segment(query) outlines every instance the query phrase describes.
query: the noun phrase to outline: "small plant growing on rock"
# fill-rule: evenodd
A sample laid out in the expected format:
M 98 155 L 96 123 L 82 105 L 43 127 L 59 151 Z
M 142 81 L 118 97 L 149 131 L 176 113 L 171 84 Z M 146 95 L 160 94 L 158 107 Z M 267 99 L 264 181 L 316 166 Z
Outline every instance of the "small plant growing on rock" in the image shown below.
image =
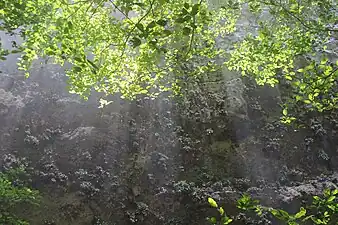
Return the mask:
M 338 214 L 338 189 L 335 190 L 325 190 L 322 197 L 317 196 L 313 196 L 313 200 L 311 205 L 303 207 L 300 207 L 299 211 L 295 214 L 291 214 L 281 209 L 276 209 L 271 207 L 267 207 L 260 205 L 258 200 L 254 200 L 248 195 L 243 195 L 237 202 L 237 208 L 238 208 L 247 212 L 252 211 L 258 216 L 261 217 L 263 214 L 268 213 L 285 224 L 290 225 L 294 225 L 307 224 L 310 220 L 313 224 L 324 225 L 337 224 L 338 220 L 337 216 Z M 207 198 L 210 205 L 218 210 L 221 216 L 221 221 L 217 220 L 215 216 L 207 219 L 213 224 L 221 224 L 223 225 L 231 223 L 233 221 L 230 217 L 226 216 L 223 208 L 218 206 L 215 200 L 211 198 Z
M 224 211 L 223 207 L 218 207 L 218 205 L 216 201 L 212 198 L 209 197 L 208 200 L 209 204 L 213 207 L 217 209 L 220 215 L 220 221 L 217 220 L 216 217 L 212 217 L 207 219 L 214 225 L 218 224 L 222 225 L 226 225 L 232 222 L 234 220 L 232 219 L 226 215 L 225 211 Z
M 324 193 L 323 197 L 315 196 L 313 197 L 312 208 L 314 208 L 316 212 L 314 215 L 310 215 L 309 218 L 316 224 L 329 224 L 338 223 L 337 219 L 338 218 L 333 218 L 338 215 L 338 189 L 334 190 L 325 190 Z
M 270 207 L 266 207 L 261 205 L 259 205 L 259 201 L 255 200 L 254 200 L 249 196 L 244 194 L 242 198 L 238 200 L 238 204 L 237 206 L 238 208 L 246 211 L 253 210 L 259 216 L 261 216 L 266 212 L 270 213 L 271 215 L 279 220 L 284 221 L 286 224 L 291 225 L 295 225 L 299 224 L 299 222 L 306 214 L 306 209 L 302 207 L 300 209 L 295 215 L 291 214 L 281 209 L 275 209 Z
M 25 225 L 29 224 L 29 223 L 17 217 L 14 212 L 23 204 L 32 205 L 37 205 L 39 202 L 39 195 L 38 191 L 29 188 L 22 182 L 17 178 L 25 172 L 23 168 L 18 169 L 13 169 L 6 172 L 0 172 L 0 224 L 13 225 Z

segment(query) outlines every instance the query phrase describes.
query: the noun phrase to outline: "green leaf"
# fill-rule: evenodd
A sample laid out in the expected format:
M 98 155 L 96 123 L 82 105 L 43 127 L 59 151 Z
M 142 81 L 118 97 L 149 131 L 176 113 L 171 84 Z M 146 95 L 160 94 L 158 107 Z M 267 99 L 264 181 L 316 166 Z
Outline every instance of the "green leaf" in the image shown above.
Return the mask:
M 184 8 L 189 9 L 190 6 L 189 3 L 185 2 L 184 4 Z
M 214 224 L 218 223 L 217 222 L 217 219 L 215 217 L 211 217 L 210 219 L 209 217 L 209 221 Z
M 287 219 L 285 218 L 289 219 L 290 218 L 290 214 L 289 213 L 285 211 L 280 209 L 279 211 L 284 218 Z
M 260 9 L 260 3 L 259 2 L 251 1 L 253 2 L 249 2 L 249 8 L 251 12 L 258 12 Z
M 215 200 L 209 197 L 208 200 L 209 204 L 213 207 L 217 208 L 218 206 Z
M 192 7 L 191 14 L 193 16 L 195 16 L 199 11 L 200 4 L 196 4 Z
M 83 62 L 83 59 L 80 57 L 74 57 L 74 60 L 78 62 Z
M 134 48 L 135 48 L 141 45 L 141 43 L 142 43 L 140 39 L 136 37 L 134 37 L 131 41 Z
M 302 207 L 301 207 L 299 212 L 295 215 L 295 218 L 298 219 L 306 215 L 306 209 Z
M 172 34 L 173 33 L 169 30 L 164 30 L 163 33 L 165 36 L 168 36 Z
M 337 197 L 335 196 L 330 196 L 327 200 L 327 202 L 331 202 Z
M 140 3 L 136 2 L 132 4 L 136 5 L 140 7 L 144 7 L 146 5 L 144 3 Z M 160 0 L 159 2 L 161 2 Z
M 156 26 L 156 22 L 154 21 L 152 21 L 152 22 L 148 24 L 146 29 L 148 30 Z
M 95 64 L 90 60 L 87 59 L 87 61 L 91 66 L 97 70 L 100 69 L 95 65 L 97 64 Z
M 299 95 L 296 95 L 295 97 L 296 101 L 299 101 L 303 99 L 303 97 Z
M 285 211 L 280 209 L 271 209 L 269 210 L 272 215 L 281 220 L 288 221 L 290 219 L 290 215 Z
M 190 13 L 186 10 L 188 9 L 182 8 L 181 13 L 182 11 L 182 16 L 184 16 Z
M 289 220 L 288 225 L 298 225 L 300 224 L 294 221 L 290 221 Z
M 168 0 L 158 0 L 158 2 L 159 2 L 161 6 L 168 2 Z
M 325 197 L 329 197 L 331 194 L 331 190 L 329 189 L 325 189 L 324 191 L 324 195 Z
M 305 67 L 306 70 L 310 70 L 314 69 L 315 65 L 316 64 L 312 63 Z
M 184 17 L 178 17 L 180 18 L 176 19 L 176 22 L 179 23 L 184 23 L 185 21 Z
M 191 28 L 188 27 L 184 27 L 183 30 L 183 34 L 186 35 L 190 35 L 191 31 Z
M 188 15 L 183 18 L 185 22 L 188 21 L 192 20 L 192 17 L 189 15 Z
M 230 224 L 233 220 L 233 219 L 227 217 L 225 223 L 224 221 L 224 225 Z
M 308 99 L 311 101 L 315 100 L 314 99 L 314 97 L 312 93 L 311 93 L 308 95 Z
M 327 207 L 333 211 L 335 211 L 336 210 L 336 207 L 332 205 L 329 205 Z M 338 206 L 337 206 L 338 207 Z M 338 208 L 337 209 L 338 209 Z
M 167 21 L 163 19 L 161 19 L 156 22 L 156 23 L 161 26 L 165 26 L 167 23 Z
M 153 46 L 156 46 L 157 45 L 157 41 L 155 40 L 151 40 L 153 41 L 149 41 L 149 44 Z
M 219 209 L 220 215 L 224 216 L 222 215 L 224 215 L 224 211 L 223 207 L 220 207 Z
M 302 219 L 302 222 L 304 222 L 308 220 L 313 218 L 314 216 L 315 215 L 311 215 L 309 216 L 308 216 Z
M 144 27 L 143 24 L 139 23 L 137 23 L 136 26 L 139 30 L 143 32 L 144 31 Z
M 73 23 L 70 21 L 68 21 L 68 25 L 69 29 L 72 29 L 73 27 Z
M 82 70 L 82 68 L 78 66 L 75 66 L 72 68 L 74 72 L 81 72 Z
M 324 57 L 323 59 L 322 57 L 320 64 L 323 65 L 327 63 L 328 62 L 328 58 Z
M 18 49 L 13 50 L 11 52 L 12 54 L 21 53 L 22 51 Z
M 192 19 L 193 18 L 189 15 L 187 15 L 183 17 L 179 17 L 176 21 L 176 22 L 181 23 L 187 22 L 188 21 Z
M 293 78 L 289 75 L 285 75 L 285 78 L 288 80 L 292 80 Z
M 276 217 L 280 215 L 279 211 L 275 209 L 270 209 L 271 214 L 275 216 Z
M 315 218 L 311 218 L 315 224 L 325 224 L 321 219 Z
M 283 113 L 284 116 L 287 116 L 288 112 L 289 111 L 285 108 L 284 108 L 282 113 Z

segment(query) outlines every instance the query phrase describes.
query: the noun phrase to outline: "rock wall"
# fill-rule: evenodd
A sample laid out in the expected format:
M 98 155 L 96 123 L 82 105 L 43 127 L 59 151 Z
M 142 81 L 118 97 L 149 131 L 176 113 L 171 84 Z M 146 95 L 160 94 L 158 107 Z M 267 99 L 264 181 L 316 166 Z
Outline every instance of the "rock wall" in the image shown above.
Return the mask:
M 68 94 L 66 80 L 63 70 L 50 64 L 35 64 L 31 77 L 27 79 L 15 69 L 15 55 L 0 64 L 0 126 L 0 141 L 1 165 L 4 170 L 22 163 L 30 168 L 33 187 L 39 189 L 43 196 L 41 207 L 20 212 L 34 225 L 47 224 L 67 225 L 116 224 L 122 225 L 137 224 L 170 224 L 174 225 L 195 224 L 205 224 L 205 217 L 210 213 L 206 198 L 211 196 L 224 204 L 227 212 L 235 213 L 235 200 L 244 192 L 248 192 L 269 205 L 283 205 L 290 208 L 298 200 L 310 193 L 317 192 L 327 186 L 337 185 L 337 127 L 334 114 L 323 117 L 308 117 L 308 126 L 304 128 L 287 127 L 279 122 L 280 110 L 280 92 L 276 89 L 255 86 L 253 82 L 226 71 L 208 75 L 205 80 L 189 83 L 184 99 L 173 101 L 163 95 L 157 100 L 143 98 L 133 102 L 128 102 L 112 97 L 113 103 L 103 109 L 98 108 L 99 95 L 95 94 L 86 102 L 73 95 Z

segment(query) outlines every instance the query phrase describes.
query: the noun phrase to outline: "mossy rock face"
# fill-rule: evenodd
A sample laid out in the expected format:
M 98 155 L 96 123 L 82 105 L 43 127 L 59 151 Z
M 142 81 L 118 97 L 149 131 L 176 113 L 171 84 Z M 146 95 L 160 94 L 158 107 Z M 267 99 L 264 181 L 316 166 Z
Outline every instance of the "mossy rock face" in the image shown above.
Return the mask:
M 198 184 L 202 184 L 209 181 L 214 180 L 213 174 L 211 174 L 209 168 L 205 166 L 200 166 L 199 165 L 192 167 L 187 167 L 189 168 L 185 171 L 184 176 L 185 177 L 187 181 L 192 182 Z
M 231 140 L 228 140 L 224 141 L 217 141 L 213 143 L 212 144 L 210 147 L 210 154 L 212 155 L 219 156 L 223 158 L 228 158 L 231 153 L 234 149 L 233 144 Z
M 25 210 L 21 210 L 17 215 L 19 215 L 26 219 L 32 225 L 45 225 L 50 224 L 67 225 L 71 225 L 75 224 L 80 225 L 89 225 L 95 216 L 91 209 L 94 205 L 90 203 L 88 204 L 85 203 L 84 198 L 79 195 L 78 196 L 78 192 L 74 192 L 70 193 L 62 193 L 63 196 L 43 193 L 40 205 L 33 208 L 25 208 Z
M 220 179 L 230 173 L 231 167 L 232 156 L 234 155 L 235 151 L 233 144 L 230 139 L 225 141 L 218 141 L 213 143 L 208 150 L 204 159 L 205 168 L 210 172 L 210 174 L 216 178 L 220 178 Z

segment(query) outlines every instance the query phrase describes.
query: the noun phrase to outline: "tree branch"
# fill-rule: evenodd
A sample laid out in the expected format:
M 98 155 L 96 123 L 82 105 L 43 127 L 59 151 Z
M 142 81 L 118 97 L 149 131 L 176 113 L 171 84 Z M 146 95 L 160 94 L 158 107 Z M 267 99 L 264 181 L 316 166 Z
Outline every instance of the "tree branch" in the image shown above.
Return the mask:
M 127 44 L 131 36 L 131 35 L 136 28 L 142 21 L 142 20 L 146 18 L 152 10 L 152 6 L 153 6 L 155 0 L 151 1 L 153 2 L 150 2 L 150 6 L 146 13 L 142 16 L 128 33 L 125 41 L 123 44 L 123 48 L 122 52 L 120 56 L 121 59 L 119 64 L 118 67 L 119 69 L 122 63 L 122 58 L 124 55 L 126 50 Z M 116 72 L 116 71 L 117 70 L 113 71 Z
M 109 0 L 114 7 L 122 14 L 130 21 L 134 24 L 134 22 L 130 19 L 128 15 L 121 10 L 113 1 L 114 0 Z

